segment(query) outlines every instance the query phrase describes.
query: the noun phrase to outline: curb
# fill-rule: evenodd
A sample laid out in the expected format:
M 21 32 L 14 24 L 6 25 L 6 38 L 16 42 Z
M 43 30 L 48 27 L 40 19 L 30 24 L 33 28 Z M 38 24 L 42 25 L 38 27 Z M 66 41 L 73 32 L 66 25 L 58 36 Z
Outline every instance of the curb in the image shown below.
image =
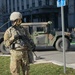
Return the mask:
M 1 54 L 0 56 L 11 56 L 9 55 L 5 55 Z
M 36 64 L 45 63 L 52 63 L 60 66 L 64 66 L 64 63 L 56 61 L 51 60 L 53 61 L 51 61 L 41 60 L 37 60 L 32 64 Z M 72 64 L 66 64 L 66 67 L 75 69 L 75 64 L 74 63 Z

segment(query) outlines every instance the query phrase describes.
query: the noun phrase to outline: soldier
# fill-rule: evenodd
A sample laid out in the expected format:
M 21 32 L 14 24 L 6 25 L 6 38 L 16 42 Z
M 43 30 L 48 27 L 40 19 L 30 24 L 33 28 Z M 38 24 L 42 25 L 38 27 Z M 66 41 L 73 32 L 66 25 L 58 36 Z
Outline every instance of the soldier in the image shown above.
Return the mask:
M 23 75 L 29 75 L 29 66 L 28 57 L 27 50 L 29 50 L 29 48 L 32 48 L 27 46 L 31 46 L 26 44 L 30 44 L 26 42 L 25 36 L 27 36 L 28 39 L 31 39 L 30 35 L 27 30 L 23 27 L 21 26 L 22 20 L 22 14 L 19 12 L 14 12 L 10 15 L 10 19 L 12 22 L 12 26 L 7 29 L 4 35 L 4 42 L 5 46 L 10 48 L 10 55 L 11 53 L 10 62 L 10 70 L 12 75 L 19 75 L 20 73 L 20 65 L 22 68 Z

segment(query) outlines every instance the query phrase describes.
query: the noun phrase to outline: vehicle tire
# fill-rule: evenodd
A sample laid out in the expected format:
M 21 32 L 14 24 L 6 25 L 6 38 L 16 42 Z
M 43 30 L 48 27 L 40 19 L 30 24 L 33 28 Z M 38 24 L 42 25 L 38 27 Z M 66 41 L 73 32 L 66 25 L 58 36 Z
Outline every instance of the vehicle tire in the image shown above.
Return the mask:
M 56 42 L 55 47 L 57 50 L 62 52 L 63 50 L 62 46 L 63 48 L 62 39 L 63 38 L 59 38 Z M 65 39 L 65 48 L 64 48 L 66 52 L 69 48 L 70 46 L 70 41 L 66 38 Z
M 4 42 L 2 42 L 0 46 L 1 50 L 2 53 L 5 54 L 9 54 L 10 53 L 9 48 L 6 48 L 4 44 Z

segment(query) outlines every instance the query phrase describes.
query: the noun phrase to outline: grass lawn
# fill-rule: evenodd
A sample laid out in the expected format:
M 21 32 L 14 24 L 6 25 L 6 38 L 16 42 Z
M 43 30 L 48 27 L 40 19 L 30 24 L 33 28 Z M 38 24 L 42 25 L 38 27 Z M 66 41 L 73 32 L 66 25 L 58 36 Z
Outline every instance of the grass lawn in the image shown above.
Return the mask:
M 30 65 L 30 75 L 75 75 L 75 70 L 71 68 L 66 68 L 66 74 L 63 73 L 63 67 L 62 66 L 58 66 L 51 63 L 47 63 L 43 64 L 34 64 Z M 1 55 L 0 60 L 0 75 L 11 75 L 10 72 L 9 68 L 9 64 L 10 60 L 9 57 L 2 57 Z M 22 74 L 21 73 L 21 75 L 22 75 Z

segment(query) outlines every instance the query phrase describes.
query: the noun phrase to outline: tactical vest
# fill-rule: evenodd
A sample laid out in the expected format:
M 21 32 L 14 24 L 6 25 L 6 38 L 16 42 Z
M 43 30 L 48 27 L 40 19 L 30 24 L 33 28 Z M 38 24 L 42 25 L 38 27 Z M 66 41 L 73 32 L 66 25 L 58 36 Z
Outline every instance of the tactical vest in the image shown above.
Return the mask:
M 35 48 L 35 44 L 34 43 L 31 39 L 32 38 L 28 38 L 27 31 L 26 29 L 21 26 L 14 26 L 13 28 L 13 25 L 10 29 L 10 33 L 12 36 L 19 35 L 17 36 L 22 36 L 22 38 L 20 39 L 15 40 L 11 45 L 10 48 L 17 49 L 15 50 L 20 49 L 24 49 L 24 47 L 27 47 L 30 51 L 30 49 L 34 49 Z

